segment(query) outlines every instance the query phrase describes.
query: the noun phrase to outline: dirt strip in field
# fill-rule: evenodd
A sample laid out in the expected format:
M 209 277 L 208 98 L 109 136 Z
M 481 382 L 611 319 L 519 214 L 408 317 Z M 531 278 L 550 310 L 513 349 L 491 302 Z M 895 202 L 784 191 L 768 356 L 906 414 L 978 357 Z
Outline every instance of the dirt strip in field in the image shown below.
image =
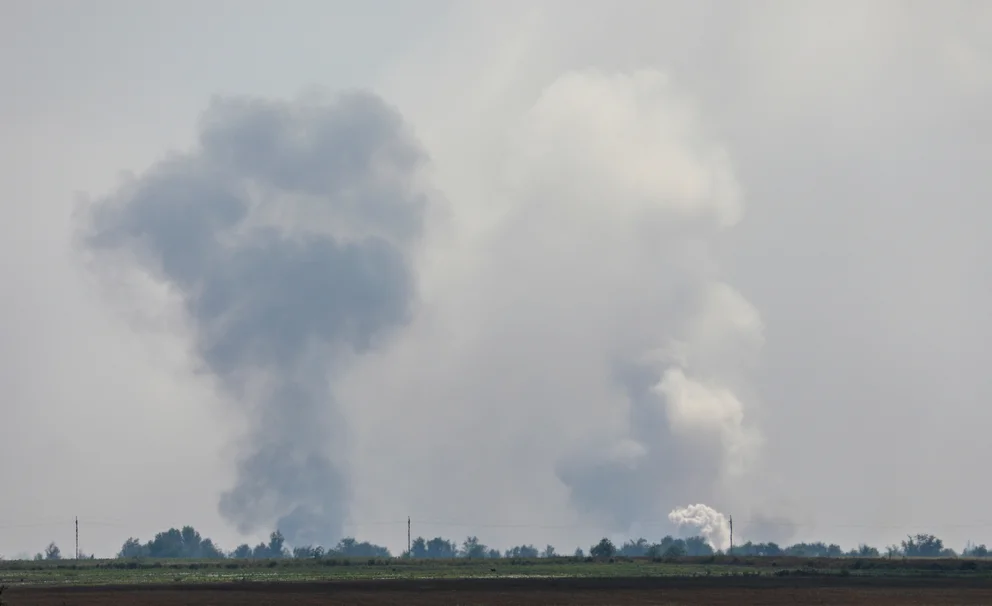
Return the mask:
M 827 577 L 800 578 L 687 578 L 455 579 L 420 581 L 362 581 L 307 583 L 234 583 L 212 584 L 31 587 L 9 588 L 3 595 L 8 606 L 91 606 L 99 604 L 129 604 L 137 606 L 180 605 L 196 606 L 353 604 L 358 605 L 419 604 L 502 605 L 571 604 L 582 605 L 629 604 L 684 605 L 694 604 L 723 605 L 849 604 L 854 605 L 992 605 L 992 580 L 959 578 Z

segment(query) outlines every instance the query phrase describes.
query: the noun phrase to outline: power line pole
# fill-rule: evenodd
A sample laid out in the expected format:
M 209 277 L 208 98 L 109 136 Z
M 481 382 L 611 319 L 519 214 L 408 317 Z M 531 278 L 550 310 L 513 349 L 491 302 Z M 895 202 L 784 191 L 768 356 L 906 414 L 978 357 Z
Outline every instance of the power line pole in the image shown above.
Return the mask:
M 79 558 L 79 532 L 78 515 L 75 519 L 75 559 L 78 560 Z
M 732 516 L 733 515 L 729 516 L 730 539 L 730 552 L 732 555 L 733 547 L 733 521 Z
M 411 519 L 408 515 L 408 547 L 407 554 L 408 552 L 408 557 L 412 557 L 411 546 Z

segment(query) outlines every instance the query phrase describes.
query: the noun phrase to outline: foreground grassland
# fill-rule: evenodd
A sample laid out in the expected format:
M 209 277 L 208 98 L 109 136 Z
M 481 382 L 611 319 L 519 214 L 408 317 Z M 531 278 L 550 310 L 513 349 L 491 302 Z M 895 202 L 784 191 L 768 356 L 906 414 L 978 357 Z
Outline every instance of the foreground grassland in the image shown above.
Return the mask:
M 0 562 L 0 583 L 11 587 L 50 586 L 90 586 L 136 584 L 185 584 L 231 582 L 294 582 L 496 578 L 591 578 L 700 577 L 723 578 L 730 577 L 915 577 L 992 578 L 992 559 L 926 559 L 922 560 L 832 558 L 756 558 L 724 556 L 663 560 L 616 558 L 606 562 L 574 558 L 475 560 L 334 559 L 304 560 L 96 560 L 44 562 Z

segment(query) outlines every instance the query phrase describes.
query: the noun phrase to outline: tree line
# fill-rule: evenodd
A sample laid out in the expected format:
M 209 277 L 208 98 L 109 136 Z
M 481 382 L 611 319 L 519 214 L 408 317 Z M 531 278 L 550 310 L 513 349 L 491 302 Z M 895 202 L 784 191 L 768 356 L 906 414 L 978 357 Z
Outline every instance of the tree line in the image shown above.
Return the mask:
M 228 552 L 224 551 L 209 538 L 205 538 L 190 525 L 180 529 L 172 528 L 157 534 L 146 543 L 132 537 L 124 542 L 116 557 L 126 559 L 140 558 L 167 559 L 272 559 L 277 558 L 316 559 L 332 557 L 353 558 L 390 558 L 394 556 L 388 548 L 348 537 L 329 548 L 309 545 L 290 547 L 279 530 L 271 533 L 268 541 L 255 545 L 243 544 Z M 418 537 L 412 541 L 410 549 L 400 554 L 400 558 L 442 559 L 463 558 L 489 559 L 518 558 L 524 559 L 566 556 L 577 558 L 643 557 L 664 558 L 695 556 L 726 555 L 723 551 L 714 549 L 702 536 L 683 538 L 667 536 L 656 542 L 641 538 L 616 545 L 607 537 L 585 550 L 580 547 L 569 553 L 560 553 L 550 544 L 541 549 L 529 544 L 519 545 L 502 551 L 484 544 L 475 536 L 468 536 L 460 545 L 450 539 Z M 838 545 L 819 542 L 781 546 L 773 542 L 757 543 L 749 541 L 733 547 L 732 555 L 746 556 L 849 557 L 871 558 L 878 557 L 990 557 L 989 549 L 984 545 L 967 544 L 960 554 L 934 535 L 923 533 L 909 536 L 898 545 L 891 545 L 882 550 L 864 544 L 846 551 Z M 53 542 L 42 552 L 33 557 L 37 560 L 58 560 L 63 558 L 59 547 Z M 80 557 L 93 559 L 93 555 Z

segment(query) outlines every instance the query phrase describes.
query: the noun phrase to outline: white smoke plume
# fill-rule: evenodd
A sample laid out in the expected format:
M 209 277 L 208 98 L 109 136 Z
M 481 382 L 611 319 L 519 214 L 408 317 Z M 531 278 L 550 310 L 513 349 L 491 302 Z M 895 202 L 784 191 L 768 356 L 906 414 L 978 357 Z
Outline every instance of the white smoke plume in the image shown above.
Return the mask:
M 703 536 L 712 547 L 719 550 L 726 550 L 730 545 L 730 527 L 727 517 L 713 508 L 704 504 L 692 504 L 687 506 L 676 508 L 668 514 L 668 519 L 677 526 L 679 534 L 684 537 L 689 536 Z
M 574 504 L 619 529 L 648 518 L 651 505 L 659 498 L 715 498 L 724 481 L 743 471 L 760 442 L 756 429 L 746 421 L 744 404 L 735 392 L 762 343 L 762 323 L 756 310 L 729 285 L 720 280 L 709 248 L 720 232 L 738 222 L 744 210 L 727 152 L 706 134 L 690 100 L 660 72 L 642 71 L 625 74 L 577 73 L 564 76 L 546 90 L 526 119 L 516 186 L 529 222 L 556 224 L 553 232 L 542 232 L 541 263 L 547 276 L 567 274 L 567 263 L 584 269 L 573 285 L 549 277 L 547 298 L 574 309 L 576 323 L 597 322 L 598 326 L 567 327 L 590 340 L 583 344 L 611 366 L 611 384 L 625 393 L 623 407 L 628 411 L 607 447 L 562 458 L 558 475 L 570 489 Z

